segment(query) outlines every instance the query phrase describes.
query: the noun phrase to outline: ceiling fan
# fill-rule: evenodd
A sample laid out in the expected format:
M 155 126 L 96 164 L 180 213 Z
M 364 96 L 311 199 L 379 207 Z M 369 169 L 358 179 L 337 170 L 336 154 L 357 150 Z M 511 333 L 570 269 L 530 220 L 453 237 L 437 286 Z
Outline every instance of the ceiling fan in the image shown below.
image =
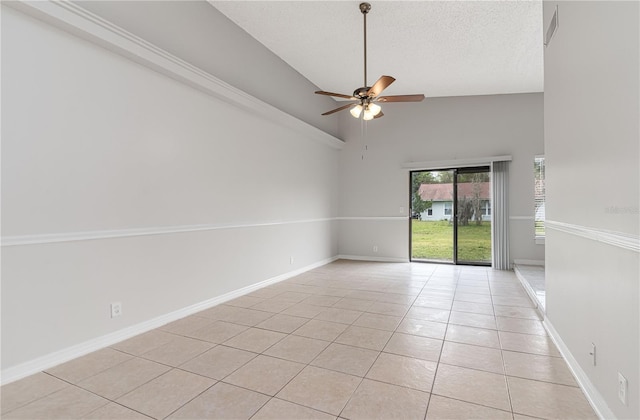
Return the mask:
M 353 95 L 349 95 L 324 91 L 315 91 L 316 94 L 338 97 L 355 101 L 324 113 L 321 115 L 329 115 L 351 107 L 350 113 L 357 119 L 362 115 L 363 120 L 369 120 L 382 117 L 383 115 L 381 108 L 376 102 L 384 103 L 401 102 L 420 102 L 426 97 L 422 94 L 383 96 L 379 96 L 382 92 L 385 89 L 395 81 L 394 77 L 382 75 L 372 86 L 367 86 L 367 35 L 366 18 L 372 6 L 369 3 L 364 2 L 359 4 L 359 8 L 364 18 L 364 86 L 357 89 L 353 92 Z

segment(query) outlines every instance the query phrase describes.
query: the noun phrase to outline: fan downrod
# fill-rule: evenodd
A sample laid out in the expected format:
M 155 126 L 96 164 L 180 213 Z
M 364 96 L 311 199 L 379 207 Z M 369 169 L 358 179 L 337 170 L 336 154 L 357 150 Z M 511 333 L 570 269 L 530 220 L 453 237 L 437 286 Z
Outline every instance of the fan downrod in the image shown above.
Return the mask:
M 371 9 L 371 4 L 364 2 L 359 5 L 360 10 L 363 15 L 364 29 L 364 86 L 367 86 L 367 28 L 367 15 Z

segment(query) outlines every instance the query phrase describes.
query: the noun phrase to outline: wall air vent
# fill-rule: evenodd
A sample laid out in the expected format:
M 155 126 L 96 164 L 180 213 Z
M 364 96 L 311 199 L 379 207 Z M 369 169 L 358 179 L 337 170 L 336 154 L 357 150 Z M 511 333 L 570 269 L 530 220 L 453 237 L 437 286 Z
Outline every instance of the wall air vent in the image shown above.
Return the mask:
M 548 46 L 558 27 L 558 6 L 556 6 L 555 10 L 550 23 L 547 29 L 545 39 L 544 46 Z

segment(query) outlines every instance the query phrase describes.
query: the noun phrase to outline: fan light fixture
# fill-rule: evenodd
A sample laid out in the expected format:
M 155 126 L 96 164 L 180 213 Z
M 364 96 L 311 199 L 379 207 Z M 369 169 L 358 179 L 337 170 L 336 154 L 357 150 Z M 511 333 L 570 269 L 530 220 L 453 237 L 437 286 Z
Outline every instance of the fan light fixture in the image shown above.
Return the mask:
M 364 18 L 364 86 L 355 90 L 352 95 L 348 95 L 323 91 L 317 91 L 314 93 L 318 94 L 337 97 L 356 101 L 324 113 L 321 115 L 329 115 L 345 109 L 350 108 L 351 115 L 355 118 L 361 118 L 367 121 L 384 116 L 381 107 L 373 102 L 418 102 L 424 99 L 424 94 L 384 96 L 380 98 L 380 93 L 396 80 L 390 76 L 381 76 L 372 87 L 367 86 L 367 33 L 366 18 L 371 8 L 370 3 L 360 3 L 359 8 Z
M 356 105 L 352 108 L 351 108 L 350 112 L 354 118 L 359 118 L 363 109 L 362 105 L 358 105 L 360 104 Z
M 378 105 L 374 103 L 370 103 L 367 108 L 372 114 L 374 117 L 380 113 L 381 111 L 381 107 Z

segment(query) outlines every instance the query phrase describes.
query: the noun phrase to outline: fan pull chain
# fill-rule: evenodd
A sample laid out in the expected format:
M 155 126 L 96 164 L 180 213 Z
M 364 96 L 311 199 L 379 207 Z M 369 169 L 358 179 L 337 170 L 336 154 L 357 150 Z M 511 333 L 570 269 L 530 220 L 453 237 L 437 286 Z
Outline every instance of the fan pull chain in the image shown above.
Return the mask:
M 360 125 L 361 143 L 363 146 L 365 141 L 364 126 L 364 121 L 361 117 L 360 119 Z M 361 160 L 364 160 L 364 153 L 362 145 L 361 148 Z

